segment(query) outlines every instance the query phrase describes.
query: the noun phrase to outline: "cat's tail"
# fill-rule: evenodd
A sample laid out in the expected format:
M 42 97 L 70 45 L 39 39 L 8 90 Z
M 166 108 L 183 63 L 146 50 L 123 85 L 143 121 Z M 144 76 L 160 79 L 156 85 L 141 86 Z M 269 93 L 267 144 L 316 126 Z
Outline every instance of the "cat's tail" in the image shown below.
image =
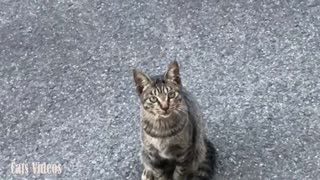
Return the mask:
M 192 179 L 193 180 L 212 180 L 213 177 L 215 172 L 216 166 L 216 160 L 217 154 L 216 150 L 210 140 L 206 139 L 205 140 L 205 144 L 207 149 L 206 160 L 201 163 L 199 167 L 198 171 Z

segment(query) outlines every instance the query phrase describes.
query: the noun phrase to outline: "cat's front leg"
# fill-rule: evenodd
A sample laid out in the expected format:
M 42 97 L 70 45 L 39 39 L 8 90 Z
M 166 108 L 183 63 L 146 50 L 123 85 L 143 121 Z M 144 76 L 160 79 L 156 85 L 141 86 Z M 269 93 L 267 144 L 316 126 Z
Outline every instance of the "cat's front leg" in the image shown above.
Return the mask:
M 176 166 L 175 170 L 173 174 L 173 180 L 185 180 L 187 176 L 187 169 L 185 167 L 181 166 Z
M 145 169 L 144 170 L 142 174 L 142 180 L 171 180 L 169 179 L 168 179 L 166 174 L 163 168 L 166 167 L 166 163 L 164 163 L 165 161 L 161 159 L 160 158 L 155 152 L 152 152 L 152 148 L 148 150 L 144 149 L 141 154 L 141 159 Z
M 144 170 L 142 174 L 141 180 L 171 180 L 169 179 L 165 176 L 164 176 L 159 172 L 149 170 L 145 169 Z
M 141 178 L 141 180 L 155 180 L 154 176 L 152 172 L 152 171 L 145 169 L 144 168 Z

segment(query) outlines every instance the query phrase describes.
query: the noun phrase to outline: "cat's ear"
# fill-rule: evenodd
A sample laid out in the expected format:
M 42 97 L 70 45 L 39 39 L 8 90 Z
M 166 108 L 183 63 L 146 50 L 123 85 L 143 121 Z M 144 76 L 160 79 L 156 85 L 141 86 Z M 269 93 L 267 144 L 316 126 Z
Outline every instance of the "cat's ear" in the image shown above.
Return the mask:
M 144 91 L 146 87 L 148 87 L 151 83 L 152 82 L 148 75 L 147 75 L 144 73 L 138 70 L 134 69 L 133 71 L 133 75 L 136 87 L 137 92 L 139 95 Z
M 174 61 L 168 65 L 168 69 L 166 73 L 165 74 L 165 79 L 173 82 L 177 84 L 177 85 L 181 85 L 181 81 L 180 77 L 179 66 L 177 62 L 178 61 Z

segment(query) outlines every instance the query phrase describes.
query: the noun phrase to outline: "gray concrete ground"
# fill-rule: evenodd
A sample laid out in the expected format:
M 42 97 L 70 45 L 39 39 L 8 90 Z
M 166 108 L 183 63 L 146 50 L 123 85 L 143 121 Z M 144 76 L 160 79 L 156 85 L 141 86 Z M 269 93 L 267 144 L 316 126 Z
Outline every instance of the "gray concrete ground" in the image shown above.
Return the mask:
M 23 1 L 1 0 L 0 8 L 0 179 L 76 179 L 139 180 L 141 168 L 138 158 L 139 142 L 138 103 L 132 79 L 132 69 L 136 67 L 155 74 L 164 71 L 168 63 L 175 59 L 180 62 L 183 83 L 199 100 L 207 123 L 208 135 L 215 145 L 219 154 L 219 165 L 216 179 L 227 180 L 233 179 L 252 180 L 262 179 L 315 180 L 320 179 L 320 72 L 320 0 L 266 1 L 223 1 L 219 0 L 205 1 L 179 0 L 165 1 L 103 1 L 99 0 L 63 1 Z M 61 163 L 64 173 L 56 175 L 39 175 L 32 173 L 30 169 L 28 175 L 16 175 L 11 172 L 11 162 L 25 163 L 30 167 L 32 162 Z

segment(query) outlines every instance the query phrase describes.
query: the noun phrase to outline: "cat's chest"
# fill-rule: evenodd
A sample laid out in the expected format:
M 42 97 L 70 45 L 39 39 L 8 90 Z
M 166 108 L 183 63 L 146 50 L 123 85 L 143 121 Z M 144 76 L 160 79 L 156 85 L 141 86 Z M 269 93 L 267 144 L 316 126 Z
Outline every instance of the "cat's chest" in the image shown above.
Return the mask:
M 181 154 L 181 150 L 182 152 L 188 145 L 189 144 L 187 139 L 186 138 L 178 137 L 175 137 L 171 138 L 163 138 L 165 139 L 159 138 L 151 138 L 149 142 L 150 146 L 152 149 L 154 148 L 159 156 L 166 159 L 172 159 L 176 158 L 177 154 Z
M 149 142 L 152 146 L 154 148 L 158 151 L 161 152 L 161 151 L 165 151 L 172 143 L 172 139 L 167 138 L 165 139 L 155 138 L 151 138 L 150 137 Z

